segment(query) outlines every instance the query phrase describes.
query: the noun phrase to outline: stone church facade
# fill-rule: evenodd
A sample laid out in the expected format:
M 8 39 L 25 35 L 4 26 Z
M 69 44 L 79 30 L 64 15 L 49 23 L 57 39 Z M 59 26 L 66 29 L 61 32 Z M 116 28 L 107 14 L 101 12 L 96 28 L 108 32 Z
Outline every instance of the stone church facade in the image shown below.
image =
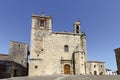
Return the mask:
M 31 36 L 30 56 L 29 67 L 29 76 L 49 75 L 56 74 L 72 74 L 77 75 L 86 74 L 90 74 L 90 73 L 87 68 L 89 68 L 86 66 L 88 62 L 87 61 L 87 57 L 86 40 L 86 36 L 84 32 L 81 32 L 80 25 L 81 24 L 79 20 L 76 22 L 75 22 L 73 26 L 74 28 L 73 32 L 53 32 L 52 29 L 52 18 L 51 16 L 47 16 L 43 14 L 39 15 L 34 15 L 33 13 L 32 17 L 32 21 Z M 103 67 L 103 71 L 101 72 L 105 73 L 105 67 Z
M 39 15 L 34 15 L 33 13 L 32 17 L 32 21 L 31 36 L 30 52 L 29 52 L 28 47 L 29 46 L 25 43 L 13 41 L 10 41 L 9 54 L 0 54 L 0 79 L 3 78 L 11 77 L 26 76 L 31 76 L 50 75 L 62 75 L 66 74 L 77 75 L 104 75 L 105 73 L 105 69 L 104 62 L 96 61 L 88 61 L 87 58 L 86 40 L 86 36 L 84 32 L 81 32 L 81 28 L 80 24 L 81 24 L 79 20 L 74 23 L 73 26 L 73 32 L 53 32 L 52 29 L 52 18 L 51 16 L 47 16 L 43 14 Z M 29 62 L 28 60 L 29 57 Z M 29 56 L 30 53 L 30 57 Z

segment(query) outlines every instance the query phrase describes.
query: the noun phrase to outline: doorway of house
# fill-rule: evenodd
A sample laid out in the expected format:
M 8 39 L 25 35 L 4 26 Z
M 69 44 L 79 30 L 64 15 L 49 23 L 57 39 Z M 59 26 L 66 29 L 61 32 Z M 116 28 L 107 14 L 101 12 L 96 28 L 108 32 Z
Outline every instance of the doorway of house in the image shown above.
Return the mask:
M 94 75 L 97 75 L 97 71 L 94 71 Z

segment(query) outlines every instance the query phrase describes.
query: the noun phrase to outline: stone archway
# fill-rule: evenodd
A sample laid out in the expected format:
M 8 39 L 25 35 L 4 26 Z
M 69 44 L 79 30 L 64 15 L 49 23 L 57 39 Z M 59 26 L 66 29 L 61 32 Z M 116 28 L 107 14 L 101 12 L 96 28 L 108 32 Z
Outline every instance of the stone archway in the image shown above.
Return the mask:
M 70 74 L 70 65 L 66 64 L 65 66 L 64 64 L 64 74 Z

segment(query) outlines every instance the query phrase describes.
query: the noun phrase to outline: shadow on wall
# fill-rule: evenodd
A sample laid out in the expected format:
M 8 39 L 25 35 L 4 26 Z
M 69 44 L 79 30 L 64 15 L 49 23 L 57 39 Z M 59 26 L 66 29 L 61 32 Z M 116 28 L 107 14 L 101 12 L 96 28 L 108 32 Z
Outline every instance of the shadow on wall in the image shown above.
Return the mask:
M 29 75 L 28 74 L 27 70 L 28 71 L 25 67 L 24 67 L 19 64 L 16 63 L 12 61 L 0 61 L 0 79 L 12 77 L 25 76 Z

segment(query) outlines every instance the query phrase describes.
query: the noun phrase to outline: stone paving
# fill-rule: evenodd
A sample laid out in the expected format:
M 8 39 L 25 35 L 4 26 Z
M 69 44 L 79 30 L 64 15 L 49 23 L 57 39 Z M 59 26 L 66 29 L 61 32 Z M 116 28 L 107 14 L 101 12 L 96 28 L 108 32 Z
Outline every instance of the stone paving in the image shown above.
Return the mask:
M 94 76 L 92 75 L 78 75 L 80 76 L 76 75 L 52 75 L 50 76 L 41 76 L 37 77 L 39 76 L 35 77 L 14 77 L 7 79 L 1 79 L 4 80 L 120 80 L 120 76 L 118 75 L 109 75 L 111 76 L 107 75 L 101 75 L 103 76 L 99 75 Z

